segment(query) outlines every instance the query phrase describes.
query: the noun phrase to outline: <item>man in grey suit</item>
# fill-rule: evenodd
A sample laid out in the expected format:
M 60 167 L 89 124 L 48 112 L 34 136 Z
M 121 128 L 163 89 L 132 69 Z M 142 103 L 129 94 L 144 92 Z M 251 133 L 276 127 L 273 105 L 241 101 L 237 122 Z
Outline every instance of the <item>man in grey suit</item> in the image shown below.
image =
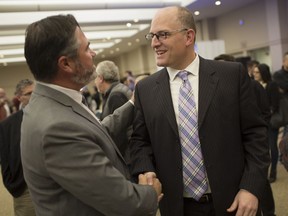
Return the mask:
M 136 112 L 130 144 L 131 148 L 131 167 L 133 174 L 143 173 L 151 176 L 151 182 L 156 175 L 162 183 L 164 196 L 160 204 L 161 216 L 233 216 L 251 216 L 260 215 L 258 208 L 267 179 L 267 172 L 269 164 L 269 155 L 267 139 L 267 127 L 255 103 L 256 99 L 251 84 L 249 76 L 240 63 L 215 61 L 202 58 L 194 51 L 196 28 L 192 13 L 185 7 L 167 7 L 159 10 L 155 15 L 152 21 L 150 31 L 146 36 L 155 52 L 157 66 L 165 67 L 138 83 L 135 90 L 135 106 Z M 197 164 L 197 168 L 189 169 Z M 184 101 L 186 106 L 182 106 Z M 188 122 L 190 127 L 186 127 Z
M 161 183 L 157 180 L 149 186 L 145 175 L 139 175 L 139 184 L 131 183 L 128 169 L 124 160 L 108 132 L 107 127 L 117 136 L 117 128 L 121 127 L 121 121 L 126 119 L 128 125 L 132 119 L 133 105 L 128 102 L 116 111 L 114 116 L 110 116 L 101 123 L 88 108 L 83 104 L 80 89 L 95 78 L 95 67 L 93 63 L 93 57 L 97 54 L 89 48 L 89 42 L 81 30 L 78 23 L 72 15 L 60 15 L 49 17 L 31 24 L 26 28 L 25 49 L 25 57 L 31 71 L 37 82 L 29 104 L 24 111 L 23 121 L 21 129 L 21 152 L 24 175 L 36 209 L 36 214 L 42 216 L 74 216 L 84 215 L 89 216 L 112 216 L 155 215 L 161 195 Z

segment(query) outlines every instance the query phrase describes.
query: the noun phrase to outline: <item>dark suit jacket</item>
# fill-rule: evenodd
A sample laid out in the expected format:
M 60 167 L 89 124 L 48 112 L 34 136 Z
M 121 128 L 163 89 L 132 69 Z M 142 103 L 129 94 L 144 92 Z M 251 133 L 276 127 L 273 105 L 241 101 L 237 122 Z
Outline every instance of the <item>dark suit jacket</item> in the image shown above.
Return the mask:
M 21 152 L 24 175 L 36 210 L 36 215 L 47 216 L 85 216 L 116 216 L 153 215 L 157 208 L 157 195 L 153 187 L 134 184 L 129 181 L 129 171 L 118 149 L 104 126 L 106 125 L 115 133 L 120 124 L 114 124 L 122 121 L 119 115 L 114 122 L 106 122 L 101 124 L 83 107 L 65 94 L 42 84 L 37 83 L 31 97 L 29 103 L 25 108 L 21 129 Z M 130 103 L 131 111 L 133 111 L 133 107 Z M 129 118 L 130 113 L 125 117 Z
M 20 136 L 21 124 L 23 115 L 23 111 L 21 110 L 13 114 L 8 117 L 0 123 L 0 152 L 2 160 L 1 163 L 1 167 L 3 182 L 5 186 L 10 193 L 14 197 L 19 197 L 23 193 L 26 188 L 26 183 L 24 179 L 22 165 L 20 155 Z
M 269 164 L 269 156 L 267 140 L 267 129 L 264 121 L 255 102 L 255 96 L 251 86 L 251 81 L 241 64 L 237 63 L 206 60 L 200 57 L 199 76 L 199 108 L 198 115 L 199 133 L 202 150 L 217 216 L 229 215 L 226 211 L 230 206 L 240 188 L 245 189 L 259 197 L 267 179 L 267 171 Z M 149 171 L 155 171 L 163 186 L 164 197 L 160 204 L 161 216 L 183 216 L 183 188 L 182 165 L 181 148 L 177 125 L 171 97 L 168 72 L 165 68 L 136 84 L 135 99 L 136 116 L 133 127 L 134 131 L 131 140 L 131 157 L 133 174 Z

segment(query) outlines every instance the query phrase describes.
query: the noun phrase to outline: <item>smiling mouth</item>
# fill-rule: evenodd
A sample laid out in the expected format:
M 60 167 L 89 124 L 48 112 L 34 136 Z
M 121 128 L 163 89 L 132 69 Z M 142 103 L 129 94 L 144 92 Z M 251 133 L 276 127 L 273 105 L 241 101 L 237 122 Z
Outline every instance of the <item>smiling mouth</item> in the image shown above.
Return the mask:
M 156 51 L 157 56 L 164 55 L 162 54 L 166 53 L 166 51 L 160 50 L 158 51 Z

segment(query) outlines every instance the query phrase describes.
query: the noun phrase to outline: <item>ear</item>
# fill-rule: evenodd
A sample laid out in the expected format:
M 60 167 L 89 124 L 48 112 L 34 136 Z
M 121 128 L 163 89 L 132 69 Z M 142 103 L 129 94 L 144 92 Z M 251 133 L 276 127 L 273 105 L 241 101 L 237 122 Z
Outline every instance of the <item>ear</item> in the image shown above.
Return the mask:
M 194 30 L 192 29 L 188 29 L 186 33 L 187 37 L 186 47 L 187 46 L 188 46 L 192 44 L 194 44 L 196 35 Z
M 58 60 L 58 66 L 60 70 L 68 72 L 73 72 L 74 62 L 70 59 L 65 56 L 60 56 Z
M 105 82 L 104 81 L 103 76 L 101 75 L 97 75 L 98 78 L 101 83 Z

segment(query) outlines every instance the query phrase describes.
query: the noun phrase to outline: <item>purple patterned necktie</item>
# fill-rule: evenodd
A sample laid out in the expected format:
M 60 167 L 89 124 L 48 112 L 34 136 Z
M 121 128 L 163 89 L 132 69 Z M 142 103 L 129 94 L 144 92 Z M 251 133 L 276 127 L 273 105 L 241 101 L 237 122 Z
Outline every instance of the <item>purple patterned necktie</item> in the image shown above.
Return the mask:
M 194 100 L 194 96 L 192 90 L 191 85 L 188 79 L 188 71 L 181 71 L 176 75 L 181 78 L 183 82 L 180 88 L 179 95 L 179 132 L 181 144 L 182 151 L 183 173 L 184 188 L 185 192 L 189 194 L 193 199 L 199 200 L 203 194 L 207 191 L 208 185 L 206 177 L 206 173 L 202 155 L 198 132 L 198 125 L 196 105 Z

